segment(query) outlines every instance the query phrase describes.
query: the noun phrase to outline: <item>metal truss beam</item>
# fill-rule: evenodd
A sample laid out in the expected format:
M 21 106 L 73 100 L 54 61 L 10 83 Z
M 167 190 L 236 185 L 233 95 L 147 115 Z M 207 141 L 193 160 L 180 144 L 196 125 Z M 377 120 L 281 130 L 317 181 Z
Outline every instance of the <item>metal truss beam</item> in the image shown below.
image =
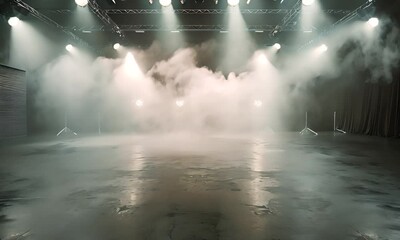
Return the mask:
M 120 29 L 118 25 L 113 21 L 105 11 L 101 9 L 96 0 L 89 0 L 88 4 L 92 12 L 104 22 L 104 23 L 109 25 L 112 29 L 112 31 L 118 34 L 119 34 L 119 36 L 123 37 L 123 33 Z
M 218 31 L 216 32 L 225 31 L 229 31 L 228 25 L 179 25 L 172 27 L 167 28 L 160 25 L 120 25 L 120 30 L 125 32 L 144 31 L 148 32 L 159 31 L 180 31 L 184 32 L 207 31 Z M 253 32 L 260 31 L 269 32 L 275 29 L 276 25 L 248 25 L 245 31 L 255 31 Z M 112 31 L 112 29 L 101 26 L 102 27 L 80 28 L 75 28 L 74 30 L 85 32 L 108 31 Z M 281 30 L 286 31 L 305 31 L 308 29 L 301 29 L 297 26 L 290 25 Z
M 86 47 L 90 47 L 88 43 L 77 36 L 68 29 L 62 26 L 53 20 L 42 14 L 34 8 L 29 5 L 23 1 L 21 0 L 13 0 L 15 4 L 27 10 L 31 15 L 45 23 L 49 25 L 51 25 L 59 29 L 67 35 L 73 40 L 77 42 Z
M 298 0 L 295 4 L 293 8 L 293 9 L 290 10 L 283 19 L 282 21 L 282 25 L 280 26 L 284 26 L 288 25 L 300 14 L 302 1 L 300 0 Z
M 363 9 L 367 8 L 373 5 L 374 3 L 375 2 L 370 2 L 369 0 L 363 4 L 356 9 L 350 12 L 346 15 L 337 21 L 329 27 L 322 32 L 320 34 L 317 38 L 311 40 L 305 44 L 300 47 L 299 50 L 305 49 L 306 48 L 312 45 L 316 42 L 320 40 L 324 37 L 331 33 L 339 26 L 351 21 L 359 18 L 358 12 Z
M 104 9 L 104 13 L 108 14 L 117 15 L 123 15 L 128 14 L 126 15 L 145 14 L 161 14 L 163 13 L 161 9 Z M 177 9 L 173 11 L 177 14 L 190 14 L 194 15 L 201 14 L 225 14 L 229 12 L 229 10 L 215 9 Z M 295 9 L 241 9 L 241 14 L 278 14 L 292 14 Z M 334 15 L 342 15 L 347 14 L 351 12 L 351 10 L 341 9 L 324 9 L 323 12 Z M 69 14 L 73 12 L 73 10 L 65 9 L 60 9 L 58 10 L 42 10 L 50 13 L 65 14 Z

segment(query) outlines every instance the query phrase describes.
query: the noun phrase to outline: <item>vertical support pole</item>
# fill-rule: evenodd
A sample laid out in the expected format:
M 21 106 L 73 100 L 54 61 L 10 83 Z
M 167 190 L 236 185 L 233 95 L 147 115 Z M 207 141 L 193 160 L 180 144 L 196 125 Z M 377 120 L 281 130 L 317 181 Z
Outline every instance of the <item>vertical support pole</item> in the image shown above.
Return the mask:
M 306 112 L 306 119 L 305 124 L 305 128 L 308 128 L 308 112 Z
M 65 109 L 64 118 L 65 128 L 67 128 L 68 124 L 67 112 Z
M 98 133 L 100 136 L 101 132 L 101 116 L 99 111 L 98 116 Z
M 334 113 L 334 120 L 333 127 L 333 131 L 336 131 L 336 110 Z

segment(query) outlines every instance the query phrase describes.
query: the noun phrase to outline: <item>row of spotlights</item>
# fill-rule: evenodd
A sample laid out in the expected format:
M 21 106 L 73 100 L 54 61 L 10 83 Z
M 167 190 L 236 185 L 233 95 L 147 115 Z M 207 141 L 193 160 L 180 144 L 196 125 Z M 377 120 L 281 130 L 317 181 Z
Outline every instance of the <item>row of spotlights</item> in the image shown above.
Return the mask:
M 370 18 L 367 22 L 369 26 L 373 27 L 377 27 L 379 24 L 379 19 L 374 17 L 372 18 Z M 20 21 L 19 18 L 15 17 L 11 17 L 8 21 L 8 22 L 11 26 L 15 26 L 19 24 Z M 325 52 L 329 49 L 328 48 L 325 44 L 323 44 L 319 47 L 319 51 L 321 52 Z M 73 50 L 73 46 L 70 44 L 69 43 L 66 47 L 66 50 L 70 52 L 71 51 Z M 274 48 L 278 50 L 281 49 L 281 45 L 279 43 L 275 43 L 273 46 Z M 117 50 L 121 48 L 121 46 L 119 43 L 115 43 L 113 46 L 114 49 Z
M 121 48 L 121 47 L 120 43 L 115 43 L 113 46 L 114 49 L 117 50 Z M 278 50 L 281 49 L 281 45 L 279 43 L 275 43 L 273 46 L 274 48 Z

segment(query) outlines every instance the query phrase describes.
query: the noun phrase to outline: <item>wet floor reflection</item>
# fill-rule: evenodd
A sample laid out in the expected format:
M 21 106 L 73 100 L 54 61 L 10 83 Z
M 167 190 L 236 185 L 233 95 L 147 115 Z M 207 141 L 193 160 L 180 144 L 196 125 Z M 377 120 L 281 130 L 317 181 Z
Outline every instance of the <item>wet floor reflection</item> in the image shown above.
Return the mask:
M 19 239 L 239 239 L 259 240 L 269 239 L 347 239 L 351 240 L 370 239 L 397 239 L 400 234 L 400 215 L 398 179 L 381 161 L 379 153 L 370 151 L 367 155 L 360 144 L 338 145 L 338 140 L 345 141 L 349 137 L 353 143 L 359 141 L 348 136 L 340 139 L 333 139 L 329 136 L 316 138 L 300 138 L 297 134 L 287 135 L 274 134 L 266 137 L 241 136 L 237 137 L 183 136 L 174 137 L 136 136 L 113 137 L 112 146 L 107 136 L 77 139 L 60 144 L 52 142 L 22 145 L 12 152 L 0 150 L 0 155 L 9 159 L 0 163 L 0 239 L 8 239 L 14 234 L 30 232 Z M 398 158 L 395 145 L 385 146 L 385 150 L 394 152 L 391 161 L 395 162 Z M 370 138 L 371 144 L 380 144 L 375 140 Z M 355 156 L 354 152 L 363 152 Z

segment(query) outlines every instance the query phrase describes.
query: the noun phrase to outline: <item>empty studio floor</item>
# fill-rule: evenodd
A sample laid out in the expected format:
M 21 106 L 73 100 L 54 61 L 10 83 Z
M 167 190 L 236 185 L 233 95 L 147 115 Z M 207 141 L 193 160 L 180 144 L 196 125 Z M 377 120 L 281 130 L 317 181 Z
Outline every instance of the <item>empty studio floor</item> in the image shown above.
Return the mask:
M 239 135 L 233 136 L 206 136 L 182 134 L 172 135 L 117 135 L 59 139 L 29 139 L 21 142 L 3 143 L 0 150 L 1 160 L 1 204 L 0 233 L 13 239 L 355 239 L 397 239 L 400 231 L 399 174 L 400 145 L 398 140 L 384 140 L 380 138 L 326 133 L 316 136 L 301 136 L 296 133 L 281 133 L 255 137 Z

